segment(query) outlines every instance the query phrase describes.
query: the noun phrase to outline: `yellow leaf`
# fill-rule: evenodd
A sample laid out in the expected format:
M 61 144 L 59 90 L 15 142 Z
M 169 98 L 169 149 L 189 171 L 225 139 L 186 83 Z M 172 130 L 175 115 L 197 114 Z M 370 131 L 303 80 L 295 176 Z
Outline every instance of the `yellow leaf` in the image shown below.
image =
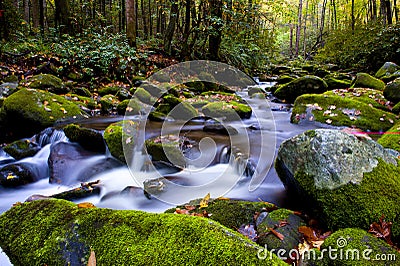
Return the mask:
M 78 208 L 95 208 L 97 207 L 93 204 L 89 202 L 85 202 L 77 204 Z
M 7 178 L 7 180 L 13 179 L 17 177 L 11 173 L 8 173 Z
M 208 207 L 208 203 L 210 199 L 210 193 L 208 193 L 200 202 L 200 208 L 203 208 Z

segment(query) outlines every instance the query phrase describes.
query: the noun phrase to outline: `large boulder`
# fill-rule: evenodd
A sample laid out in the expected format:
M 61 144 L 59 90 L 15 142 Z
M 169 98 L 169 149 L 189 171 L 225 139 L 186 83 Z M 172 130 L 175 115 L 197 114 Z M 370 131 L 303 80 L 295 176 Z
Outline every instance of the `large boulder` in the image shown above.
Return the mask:
M 27 184 L 32 183 L 48 176 L 48 172 L 47 167 L 41 167 L 40 165 L 26 162 L 21 162 L 19 163 L 12 163 L 5 166 L 0 169 L 0 185 L 7 187 L 15 187 Z
M 370 224 L 379 220 L 381 216 L 385 215 L 386 220 L 393 222 L 393 233 L 395 237 L 400 237 L 400 223 L 398 218 L 400 214 L 400 167 L 398 160 L 399 153 L 385 149 L 374 141 L 336 130 L 318 129 L 305 132 L 281 143 L 275 165 L 278 174 L 288 191 L 304 209 L 320 220 L 330 229 L 353 227 L 368 229 Z
M 352 266 L 372 266 L 379 265 L 386 266 L 391 265 L 395 266 L 400 264 L 400 257 L 398 251 L 382 240 L 377 238 L 371 234 L 364 230 L 355 228 L 345 228 L 347 229 L 338 230 L 327 238 L 322 245 L 320 249 L 325 252 L 323 258 L 319 262 L 316 258 L 314 261 L 319 265 L 329 265 Z M 327 252 L 331 249 L 331 253 Z
M 46 90 L 53 93 L 58 94 L 63 94 L 68 92 L 69 90 L 68 89 L 62 81 L 61 79 L 53 75 L 49 74 L 40 74 L 35 76 L 34 76 L 30 79 L 29 80 L 29 87 L 35 89 Z
M 106 147 L 101 133 L 93 129 L 85 128 L 74 124 L 70 124 L 63 128 L 65 134 L 71 142 L 76 142 L 86 149 L 90 151 L 102 153 L 106 152 Z
M 166 136 L 161 136 L 154 138 L 149 139 L 145 141 L 145 147 L 147 152 L 151 157 L 153 162 L 159 161 L 168 163 L 182 168 L 186 166 L 186 160 L 180 145 L 183 142 L 178 138 L 173 137 L 168 135 Z
M 359 87 L 362 88 L 367 88 L 374 89 L 382 91 L 385 87 L 385 83 L 381 80 L 374 77 L 366 73 L 358 73 L 352 83 L 351 86 L 355 88 Z
M 299 78 L 288 83 L 283 85 L 276 90 L 274 94 L 278 98 L 290 102 L 294 102 L 297 97 L 304 94 L 311 93 L 322 93 L 328 90 L 328 86 L 326 82 L 322 79 L 316 76 L 306 76 Z
M 291 117 L 291 123 L 308 123 L 314 121 L 330 125 L 339 126 L 346 126 L 350 127 L 354 126 L 363 130 L 373 131 L 371 132 L 385 131 L 391 128 L 396 121 L 396 116 L 392 113 L 382 110 L 386 108 L 383 100 L 383 106 L 379 102 L 382 102 L 377 94 L 373 95 L 373 91 L 363 93 L 359 89 L 352 92 L 360 96 L 356 97 L 347 96 L 347 93 L 340 92 L 321 94 L 308 94 L 300 96 L 295 101 Z M 369 96 L 377 98 L 378 102 L 370 98 Z
M 217 222 L 204 218 L 185 215 L 148 213 L 132 210 L 115 210 L 95 208 L 89 204 L 78 205 L 64 200 L 39 200 L 15 206 L 0 216 L 0 246 L 14 264 L 27 265 L 88 265 L 89 257 L 96 258 L 97 265 L 162 265 L 166 264 L 177 265 L 208 265 L 212 264 L 225 265 L 287 265 L 275 256 L 266 252 L 265 260 L 260 260 L 257 255 L 261 248 L 236 232 L 223 226 Z
M 397 151 L 400 152 L 400 122 L 398 122 L 391 128 L 386 132 L 378 139 L 378 143 L 382 145 L 383 147 L 392 149 Z
M 397 72 L 399 72 L 400 75 L 400 66 L 392 62 L 385 62 L 385 64 L 376 72 L 375 77 L 378 78 L 382 79 L 381 78 L 390 76 L 396 73 Z
M 63 97 L 47 92 L 39 90 L 22 89 L 7 98 L 4 102 L 3 107 L 3 121 L 6 125 L 5 129 L 10 136 L 11 134 L 13 139 L 17 139 L 25 137 L 29 137 L 42 130 L 53 125 L 57 120 L 76 118 L 81 117 L 81 111 L 78 105 L 67 100 Z
M 385 98 L 395 103 L 396 103 L 400 102 L 400 78 L 398 78 L 393 81 L 387 84 L 383 92 Z
M 209 103 L 202 107 L 202 112 L 207 116 L 213 118 L 220 118 L 224 119 L 228 121 L 235 120 L 239 120 L 242 118 L 250 118 L 252 112 L 251 107 L 245 104 L 239 103 L 234 101 L 226 102 L 221 101 L 219 102 L 213 102 Z

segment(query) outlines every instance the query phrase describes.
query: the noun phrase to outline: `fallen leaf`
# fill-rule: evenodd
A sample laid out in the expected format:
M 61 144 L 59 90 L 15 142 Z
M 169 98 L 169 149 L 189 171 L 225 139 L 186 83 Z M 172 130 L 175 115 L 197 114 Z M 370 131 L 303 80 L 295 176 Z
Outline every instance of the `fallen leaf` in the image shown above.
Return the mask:
M 185 205 L 185 209 L 189 211 L 196 209 L 196 207 L 191 205 Z
M 97 207 L 93 204 L 89 202 L 85 202 L 77 204 L 78 208 L 95 208 Z
M 391 232 L 392 222 L 386 222 L 384 219 L 384 215 L 382 215 L 379 221 L 379 223 L 375 222 L 370 225 L 370 229 L 368 231 L 377 237 L 385 240 L 388 244 L 393 246 L 393 242 L 391 240 Z
M 208 207 L 208 203 L 210 199 L 210 193 L 208 193 L 200 202 L 200 208 L 203 208 Z
M 303 235 L 307 242 L 311 243 L 313 241 L 317 241 L 318 239 L 318 237 L 316 233 L 312 228 L 305 226 L 300 226 L 298 229 L 299 232 Z
M 270 228 L 267 229 L 278 238 L 281 240 L 285 239 L 284 238 L 284 235 L 283 235 L 275 230 L 276 229 Z
M 96 266 L 96 260 L 95 253 L 92 249 L 91 247 L 91 252 L 89 257 L 87 266 Z

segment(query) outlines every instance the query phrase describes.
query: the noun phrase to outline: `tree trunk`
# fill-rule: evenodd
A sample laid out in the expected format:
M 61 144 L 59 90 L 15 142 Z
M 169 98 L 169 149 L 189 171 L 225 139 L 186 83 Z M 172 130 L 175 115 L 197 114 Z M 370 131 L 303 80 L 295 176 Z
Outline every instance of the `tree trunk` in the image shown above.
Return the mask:
M 137 18 L 136 17 L 136 5 L 135 0 L 126 0 L 125 8 L 126 10 L 126 32 L 128 40 L 129 45 L 132 47 L 136 47 L 136 36 L 137 32 L 136 23 Z
M 396 20 L 396 22 L 399 22 L 398 12 L 398 8 L 397 5 L 396 0 L 394 0 L 394 5 L 393 3 L 394 9 L 394 13 Z
M 306 1 L 306 8 L 304 20 L 304 24 L 303 39 L 304 39 L 303 46 L 303 54 L 305 60 L 307 57 L 306 51 L 307 45 L 306 39 L 307 27 L 308 10 L 308 7 L 309 1 Z
M 152 15 L 151 4 L 151 0 L 148 0 L 148 11 L 149 27 L 149 36 L 151 37 L 153 34 L 153 20 Z
M 170 18 L 168 26 L 165 32 L 164 39 L 164 49 L 167 54 L 171 54 L 172 48 L 171 50 L 172 41 L 175 30 L 176 24 L 178 17 L 178 4 L 177 0 L 172 0 L 170 14 Z
M 40 22 L 39 0 L 31 0 L 32 10 L 32 17 L 33 29 L 37 29 L 36 30 L 39 28 Z
M 289 25 L 290 29 L 290 39 L 289 54 L 291 60 L 293 57 L 293 25 L 290 21 Z
M 148 35 L 147 18 L 145 13 L 144 0 L 141 0 L 141 11 L 142 15 L 143 27 L 144 39 L 147 39 Z
M 24 4 L 23 2 L 24 8 L 24 19 L 29 25 L 30 21 L 30 13 L 29 4 L 29 0 L 24 0 Z
M 219 54 L 220 45 L 222 40 L 222 25 L 219 24 L 221 23 L 213 23 L 212 25 L 213 31 L 209 36 L 209 49 L 210 59 L 213 60 L 219 60 L 220 57 Z M 222 0 L 211 0 L 209 1 L 210 5 L 210 13 L 211 17 L 216 18 L 214 19 L 222 20 Z
M 302 17 L 303 1 L 301 0 L 299 0 L 298 13 L 298 20 L 296 30 L 296 36 L 295 53 L 295 57 L 297 57 L 299 53 L 299 49 L 301 33 Z
M 60 31 L 60 33 L 64 34 L 69 33 L 70 25 L 70 20 L 69 9 L 70 11 L 69 4 L 69 0 L 58 0 L 56 1 L 55 2 L 55 20 L 56 26 L 61 26 Z
M 354 10 L 355 2 L 356 1 L 352 0 L 351 5 L 351 26 L 352 32 L 354 35 L 355 27 L 355 21 Z
M 392 12 L 391 7 L 390 0 L 385 0 L 386 10 L 387 21 L 388 25 L 391 25 L 392 23 Z

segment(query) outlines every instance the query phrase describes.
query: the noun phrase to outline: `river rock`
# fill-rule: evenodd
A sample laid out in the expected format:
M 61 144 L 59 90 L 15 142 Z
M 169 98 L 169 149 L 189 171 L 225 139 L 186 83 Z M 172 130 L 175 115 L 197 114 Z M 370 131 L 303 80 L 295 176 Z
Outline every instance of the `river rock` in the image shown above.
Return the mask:
M 381 78 L 390 76 L 399 71 L 400 71 L 400 66 L 392 62 L 385 62 L 383 66 L 376 72 L 375 77 L 381 79 Z
M 357 265 L 361 266 L 390 265 L 399 265 L 400 259 L 398 251 L 394 248 L 390 246 L 384 241 L 376 237 L 364 230 L 355 228 L 347 228 L 336 231 L 325 240 L 321 247 L 321 251 L 325 250 L 325 255 L 321 261 L 313 260 L 321 265 L 330 265 L 331 261 L 335 261 L 335 265 L 352 266 Z M 328 256 L 328 250 L 335 250 L 338 252 L 331 252 L 331 257 Z M 337 257 L 333 260 L 334 256 Z
M 49 74 L 40 74 L 34 76 L 30 79 L 29 80 L 29 87 L 35 89 L 46 90 L 52 93 L 59 94 L 64 94 L 69 92 L 69 90 L 62 81 L 61 79 L 53 75 Z
M 250 106 L 232 101 L 228 103 L 223 101 L 213 102 L 207 104 L 203 106 L 202 111 L 204 115 L 212 118 L 220 118 L 224 119 L 228 121 L 244 119 L 250 118 L 252 111 Z
M 275 253 L 279 249 L 283 249 L 288 252 L 293 249 L 296 249 L 301 242 L 302 244 L 302 234 L 297 230 L 301 226 L 307 226 L 304 220 L 293 212 L 293 211 L 285 209 L 279 209 L 273 211 L 269 213 L 257 227 L 258 238 L 258 242 L 260 245 L 265 247 L 269 250 L 276 249 Z M 285 237 L 282 240 L 275 235 L 271 232 L 271 228 Z M 282 225 L 282 222 L 287 222 L 287 224 Z
M 45 174 L 41 173 L 41 170 L 33 164 L 27 163 L 13 163 L 7 165 L 0 169 L 0 185 L 7 187 L 15 187 L 27 184 L 32 183 L 40 179 L 45 177 Z
M 382 91 L 385 87 L 385 83 L 381 80 L 374 77 L 366 73 L 358 73 L 352 83 L 351 86 L 355 88 L 359 87 L 362 88 L 367 88 L 374 89 Z
M 4 100 L 3 109 L 3 121 L 6 125 L 4 129 L 13 140 L 25 137 L 29 137 L 42 130 L 53 125 L 58 120 L 76 118 L 81 117 L 81 111 L 78 105 L 69 101 L 62 97 L 45 91 L 35 90 L 21 89 Z
M 90 152 L 84 149 L 79 145 L 71 143 L 61 142 L 51 145 L 51 150 L 48 162 L 50 173 L 50 177 L 49 179 L 50 183 L 64 184 L 69 185 L 78 182 L 86 182 L 95 175 L 114 168 L 120 167 L 122 164 L 112 158 L 107 158 L 103 156 L 100 156 L 96 153 Z
M 0 85 L 0 98 L 5 98 L 9 96 L 15 92 L 17 91 L 18 83 L 19 82 L 14 83 L 6 82 Z
M 54 200 L 40 200 L 21 204 L 12 208 L 0 217 L 0 245 L 14 264 L 29 265 L 87 265 L 90 254 L 95 253 L 97 265 L 148 265 L 150 261 L 154 265 L 161 265 L 167 262 L 174 265 L 184 264 L 191 265 L 212 264 L 216 262 L 221 265 L 287 265 L 275 256 L 266 252 L 264 261 L 256 257 L 261 248 L 236 232 L 212 220 L 185 215 L 148 213 L 132 210 L 114 210 L 99 208 L 86 208 L 67 201 Z
M 141 108 L 142 108 L 141 106 L 136 99 L 133 98 L 129 100 L 128 99 L 124 100 L 117 105 L 117 111 L 119 115 L 123 115 L 128 116 L 140 114 Z
M 324 78 L 325 82 L 327 83 L 328 87 L 329 90 L 340 89 L 345 89 L 350 87 L 351 83 L 351 81 L 345 80 L 340 80 L 333 77 L 327 77 L 329 78 Z
M 35 155 L 41 148 L 38 144 L 27 139 L 21 139 L 23 140 L 18 140 L 9 144 L 3 148 L 5 152 L 6 152 L 10 155 L 17 160 L 19 160 L 26 157 L 31 157 Z
M 122 162 L 126 163 L 127 162 L 131 162 L 133 154 L 134 144 L 134 140 L 136 135 L 138 123 L 130 120 L 125 120 L 115 123 L 111 124 L 105 129 L 104 134 L 104 139 L 111 154 L 113 156 Z M 125 154 L 124 151 L 124 146 L 125 148 Z
M 376 221 L 384 214 L 387 221 L 393 221 L 393 236 L 400 237 L 400 226 L 398 218 L 400 213 L 400 165 L 398 161 L 398 152 L 385 149 L 373 140 L 363 138 L 359 138 L 355 135 L 336 130 L 317 129 L 308 131 L 285 141 L 280 146 L 275 165 L 278 174 L 288 191 L 305 210 L 311 213 L 331 229 L 354 227 L 368 229 L 370 224 Z
M 383 93 L 385 97 L 385 98 L 395 103 L 396 103 L 400 102 L 400 78 L 398 78 L 393 81 L 389 83 L 386 85 L 384 90 Z
M 145 141 L 145 147 L 147 152 L 151 157 L 153 161 L 162 161 L 182 168 L 186 166 L 186 161 L 184 156 L 182 152 L 183 152 L 180 145 L 180 139 L 171 136 L 160 136 L 155 138 L 149 139 Z
M 380 137 L 377 142 L 383 146 L 383 147 L 395 150 L 399 152 L 400 152 L 400 122 L 398 122 L 391 128 Z
M 358 88 L 359 89 L 340 90 L 336 90 L 320 94 L 309 94 L 300 96 L 295 101 L 291 117 L 291 123 L 308 123 L 316 121 L 322 123 L 335 126 L 341 126 L 356 127 L 368 131 L 376 132 L 381 131 L 385 131 L 391 128 L 397 119 L 395 115 L 389 111 L 386 105 L 386 101 L 382 95 L 382 91 Z
M 328 90 L 328 86 L 324 80 L 316 76 L 307 76 L 302 77 L 292 81 L 279 87 L 274 93 L 277 98 L 288 101 L 293 103 L 298 96 L 309 93 L 322 93 Z
M 89 151 L 103 153 L 107 150 L 101 133 L 95 130 L 87 128 L 81 127 L 79 125 L 71 124 L 63 128 L 65 134 L 71 142 L 76 142 Z
M 109 95 L 102 96 L 100 100 L 101 108 L 101 110 L 103 114 L 107 114 L 115 110 L 117 107 L 119 103 L 119 101 L 117 97 L 113 95 L 107 94 Z

